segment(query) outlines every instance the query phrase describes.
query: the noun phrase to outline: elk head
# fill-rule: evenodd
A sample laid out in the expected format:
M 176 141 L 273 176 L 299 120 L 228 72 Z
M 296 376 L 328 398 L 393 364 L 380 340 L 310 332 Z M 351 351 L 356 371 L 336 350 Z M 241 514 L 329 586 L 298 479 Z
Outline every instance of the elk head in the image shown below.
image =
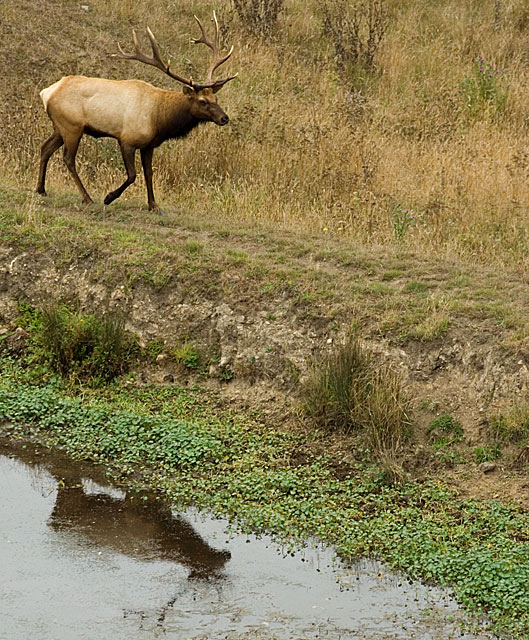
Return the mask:
M 118 43 L 119 53 L 112 55 L 125 59 L 136 60 L 155 67 L 161 70 L 170 77 L 183 84 L 183 92 L 189 100 L 189 109 L 194 118 L 200 121 L 211 121 L 218 125 L 223 126 L 229 122 L 229 118 L 218 104 L 215 95 L 227 82 L 235 78 L 237 74 L 218 80 L 213 79 L 214 71 L 231 57 L 234 47 L 232 46 L 228 53 L 222 56 L 220 52 L 219 37 L 219 26 L 215 11 L 212 15 L 216 30 L 212 39 L 208 36 L 204 27 L 198 17 L 194 16 L 201 30 L 201 38 L 192 39 L 193 44 L 204 44 L 212 50 L 213 56 L 205 82 L 197 83 L 191 78 L 187 79 L 171 71 L 169 65 L 162 60 L 159 46 L 151 30 L 147 26 L 147 34 L 150 41 L 153 55 L 149 57 L 140 50 L 136 34 L 133 29 L 134 53 L 126 54 Z

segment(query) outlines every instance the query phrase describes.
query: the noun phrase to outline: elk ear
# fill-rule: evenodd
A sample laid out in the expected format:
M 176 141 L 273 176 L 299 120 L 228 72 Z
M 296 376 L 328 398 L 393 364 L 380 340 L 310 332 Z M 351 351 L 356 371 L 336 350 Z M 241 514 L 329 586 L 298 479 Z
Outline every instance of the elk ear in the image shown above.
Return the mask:
M 187 85 L 183 85 L 183 93 L 186 95 L 192 95 L 196 93 L 192 86 L 191 87 Z

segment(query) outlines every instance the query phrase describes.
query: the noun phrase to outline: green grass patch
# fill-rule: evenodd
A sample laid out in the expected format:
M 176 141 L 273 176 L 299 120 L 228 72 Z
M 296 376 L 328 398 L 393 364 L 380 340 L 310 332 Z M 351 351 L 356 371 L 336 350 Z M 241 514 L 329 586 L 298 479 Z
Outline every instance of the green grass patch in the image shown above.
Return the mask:
M 136 337 L 125 329 L 125 320 L 120 314 L 109 312 L 102 315 L 84 314 L 73 308 L 63 304 L 51 304 L 40 311 L 25 304 L 20 304 L 18 324 L 29 332 L 28 351 L 24 359 L 30 364 L 48 366 L 52 372 L 72 381 L 88 382 L 97 386 L 110 381 L 127 371 L 139 350 Z
M 410 281 L 405 285 L 403 289 L 405 293 L 412 293 L 422 295 L 426 295 L 429 289 L 428 285 L 422 282 L 418 281 Z
M 445 413 L 431 420 L 427 428 L 427 433 L 430 440 L 434 442 L 438 441 L 442 441 L 449 444 L 458 443 L 463 440 L 464 432 L 463 428 L 460 422 L 452 417 L 450 414 Z

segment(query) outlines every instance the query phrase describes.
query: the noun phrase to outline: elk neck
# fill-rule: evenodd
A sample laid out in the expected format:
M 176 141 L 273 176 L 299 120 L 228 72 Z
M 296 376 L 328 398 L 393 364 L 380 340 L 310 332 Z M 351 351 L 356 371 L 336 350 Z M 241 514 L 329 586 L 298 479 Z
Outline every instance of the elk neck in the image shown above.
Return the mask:
M 156 138 L 159 143 L 169 139 L 184 137 L 198 125 L 201 121 L 194 117 L 189 110 L 189 103 L 186 96 L 182 92 L 164 91 L 158 104 L 157 124 L 158 134 Z

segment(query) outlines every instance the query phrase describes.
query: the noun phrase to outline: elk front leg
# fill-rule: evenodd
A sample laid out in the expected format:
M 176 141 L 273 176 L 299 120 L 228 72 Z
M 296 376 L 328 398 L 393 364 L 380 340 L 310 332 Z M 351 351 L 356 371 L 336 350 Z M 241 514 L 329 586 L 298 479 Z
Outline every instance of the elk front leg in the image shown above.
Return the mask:
M 147 190 L 148 204 L 148 209 L 156 211 L 161 212 L 155 201 L 152 183 L 152 169 L 153 147 L 142 149 L 140 153 L 141 157 L 145 180 Z
M 73 138 L 69 140 L 64 140 L 64 160 L 67 167 L 72 175 L 77 186 L 81 194 L 83 201 L 87 204 L 93 203 L 93 201 L 86 190 L 80 179 L 76 169 L 75 161 L 81 135 L 77 138 Z
M 115 190 L 108 193 L 104 200 L 104 204 L 108 205 L 120 196 L 136 179 L 135 158 L 135 153 L 136 149 L 127 145 L 120 144 L 123 159 L 127 173 L 127 178 L 123 184 Z

